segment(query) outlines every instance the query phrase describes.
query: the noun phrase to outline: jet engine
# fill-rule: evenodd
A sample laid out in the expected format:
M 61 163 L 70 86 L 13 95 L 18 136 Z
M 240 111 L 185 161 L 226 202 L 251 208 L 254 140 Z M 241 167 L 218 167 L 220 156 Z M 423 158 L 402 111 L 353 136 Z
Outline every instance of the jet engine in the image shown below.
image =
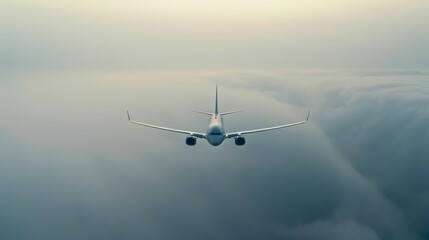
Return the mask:
M 188 136 L 186 139 L 186 141 L 185 141 L 188 146 L 194 146 L 196 143 L 196 138 L 192 136 Z
M 235 143 L 237 146 L 241 146 L 245 144 L 246 142 L 245 138 L 241 136 L 239 136 L 235 138 Z

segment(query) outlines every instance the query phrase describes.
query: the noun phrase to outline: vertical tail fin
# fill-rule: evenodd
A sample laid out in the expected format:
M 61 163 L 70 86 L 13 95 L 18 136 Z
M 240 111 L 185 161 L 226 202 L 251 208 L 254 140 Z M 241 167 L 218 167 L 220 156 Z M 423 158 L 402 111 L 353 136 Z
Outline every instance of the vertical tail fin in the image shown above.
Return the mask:
M 216 84 L 216 89 L 215 104 L 215 109 L 214 114 L 217 115 L 218 113 L 218 87 Z

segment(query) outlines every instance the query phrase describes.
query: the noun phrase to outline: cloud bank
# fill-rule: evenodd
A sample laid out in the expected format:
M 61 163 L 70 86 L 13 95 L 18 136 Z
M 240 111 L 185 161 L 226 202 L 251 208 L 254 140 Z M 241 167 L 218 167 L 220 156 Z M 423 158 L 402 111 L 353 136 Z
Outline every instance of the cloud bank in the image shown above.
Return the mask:
M 42 239 L 51 238 L 74 239 L 259 239 L 428 239 L 429 233 L 425 225 L 429 218 L 427 200 L 427 147 L 428 89 L 425 85 L 426 73 L 371 71 L 219 71 L 123 72 L 46 72 L 34 74 L 9 74 L 1 84 L 2 108 L 7 112 L 0 122 L 1 144 L 0 191 L 2 196 L 0 234 L 5 239 Z M 126 120 L 125 109 L 129 108 L 136 119 L 168 126 L 203 131 L 207 120 L 203 116 L 186 114 L 189 109 L 211 110 L 213 106 L 213 83 L 220 84 L 220 108 L 224 110 L 244 109 L 244 113 L 224 119 L 228 131 L 278 124 L 301 119 L 309 108 L 313 109 L 310 124 L 268 134 L 248 135 L 246 146 L 239 148 L 228 140 L 218 149 L 200 140 L 194 148 L 185 146 L 183 136 L 132 126 Z

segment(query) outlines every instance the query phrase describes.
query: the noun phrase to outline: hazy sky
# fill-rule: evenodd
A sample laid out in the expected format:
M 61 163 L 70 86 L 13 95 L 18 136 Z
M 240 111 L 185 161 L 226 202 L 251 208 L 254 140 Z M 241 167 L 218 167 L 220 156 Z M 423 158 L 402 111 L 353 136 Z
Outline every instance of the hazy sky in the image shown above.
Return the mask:
M 309 68 L 424 68 L 429 66 L 428 54 L 429 2 L 424 0 L 337 1 L 309 0 L 296 1 L 284 0 L 244 1 L 240 0 L 234 1 L 215 0 L 211 1 L 140 1 L 136 0 L 118 1 L 65 1 L 51 0 L 39 1 L 1 0 L 0 5 L 0 63 L 3 68 L 53 68 L 57 69 L 94 68 L 146 69 L 151 68 L 240 68 L 244 67 Z
M 429 1 L 321 1 L 176 1 L 24 1 L 0 0 L 0 194 L 0 239 L 254 239 L 343 240 L 354 239 L 383 240 L 399 239 L 422 240 L 429 239 L 429 127 L 429 69 L 429 14 Z M 310 107 L 313 113 L 308 124 L 269 133 L 249 135 L 245 146 L 239 147 L 227 140 L 218 148 L 199 140 L 194 148 L 185 145 L 185 135 L 163 132 L 132 125 L 127 121 L 126 108 L 136 120 L 177 128 L 204 131 L 208 121 L 207 116 L 192 113 L 191 110 L 212 111 L 215 84 L 220 88 L 220 111 L 245 110 L 239 114 L 226 116 L 226 131 L 265 127 L 302 120 Z

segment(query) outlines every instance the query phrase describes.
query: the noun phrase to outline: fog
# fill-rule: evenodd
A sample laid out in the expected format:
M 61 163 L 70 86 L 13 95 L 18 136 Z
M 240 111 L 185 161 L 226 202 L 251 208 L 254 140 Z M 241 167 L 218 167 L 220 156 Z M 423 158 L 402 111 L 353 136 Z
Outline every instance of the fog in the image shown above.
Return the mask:
M 0 237 L 10 239 L 44 239 L 49 238 L 78 239 L 202 239 L 264 239 L 425 239 L 429 237 L 426 225 L 428 218 L 427 206 L 428 132 L 425 126 L 428 119 L 428 89 L 425 82 L 428 75 L 426 71 L 256 70 L 249 70 L 76 72 L 72 71 L 8 72 L 1 83 L 2 110 L 1 131 L 0 191 L 2 196 Z M 224 111 L 242 109 L 242 113 L 224 117 L 227 131 L 264 127 L 302 120 L 310 107 L 312 112 L 309 124 L 292 128 L 247 136 L 247 144 L 242 147 L 235 146 L 233 141 L 227 140 L 219 147 L 213 147 L 201 139 L 194 147 L 185 146 L 185 136 L 132 125 L 127 121 L 126 108 L 136 120 L 177 128 L 204 131 L 208 121 L 207 116 L 191 113 L 193 109 L 207 111 L 214 109 L 214 84 L 219 84 L 220 109 Z

